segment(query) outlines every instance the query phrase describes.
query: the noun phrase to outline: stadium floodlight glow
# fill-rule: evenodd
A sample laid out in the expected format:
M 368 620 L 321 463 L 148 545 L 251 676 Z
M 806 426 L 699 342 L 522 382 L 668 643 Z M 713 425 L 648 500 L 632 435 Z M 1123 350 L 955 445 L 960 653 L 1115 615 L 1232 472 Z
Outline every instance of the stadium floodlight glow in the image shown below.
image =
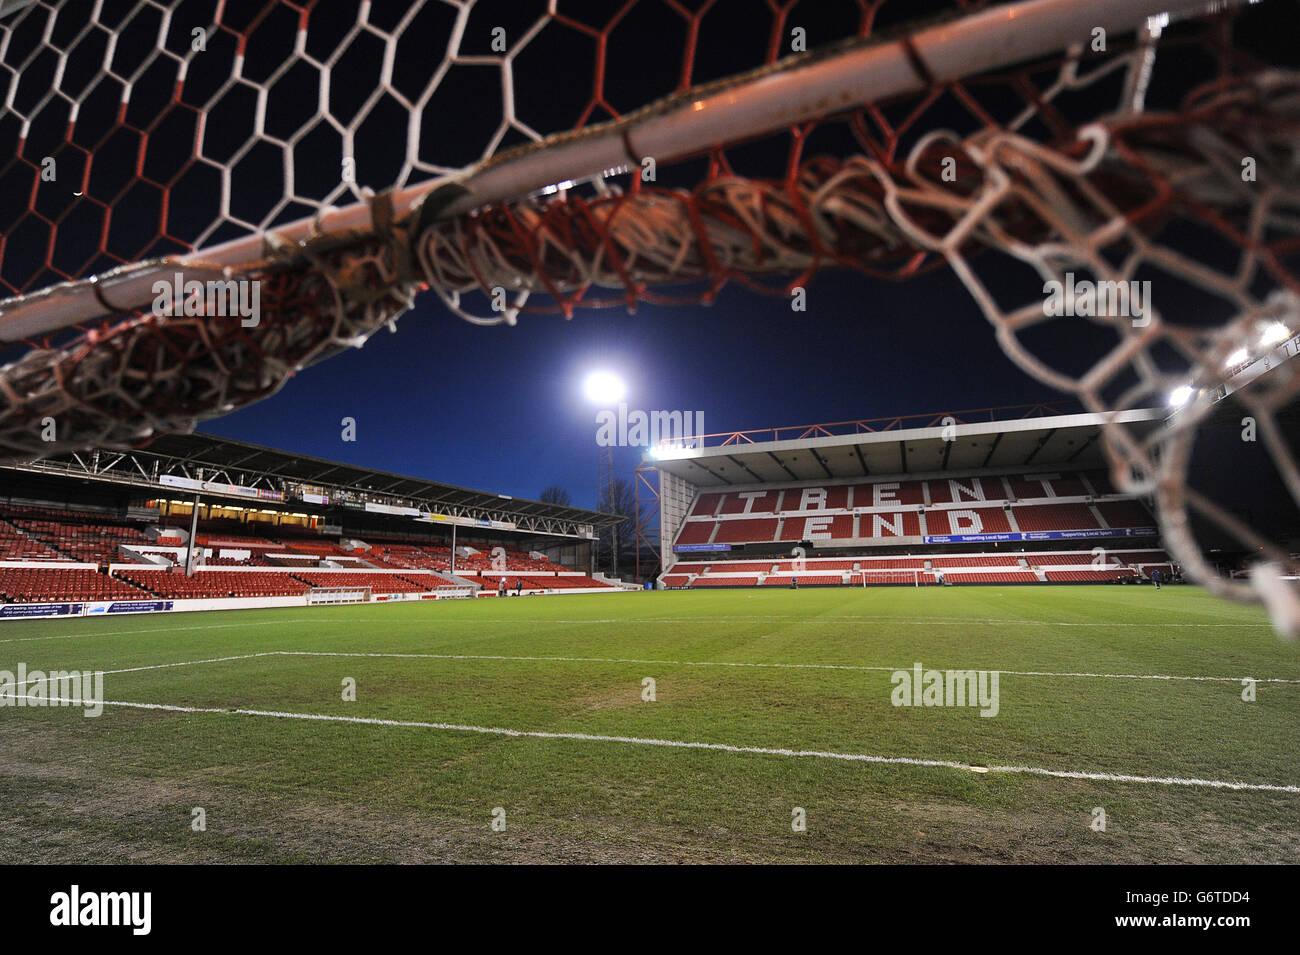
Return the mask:
M 1271 322 L 1263 331 L 1260 338 L 1261 344 L 1268 346 L 1277 344 L 1284 341 L 1291 336 L 1291 332 L 1285 325 L 1280 322 Z
M 1187 404 L 1193 394 L 1193 388 L 1189 385 L 1183 385 L 1173 389 L 1169 396 L 1168 402 L 1171 407 L 1181 407 Z
M 620 401 L 626 393 L 626 386 L 622 379 L 612 373 L 605 371 L 597 371 L 589 374 L 584 381 L 584 392 L 587 398 L 595 404 L 604 405 L 612 405 Z
M 696 448 L 683 445 L 662 442 L 649 448 L 648 455 L 655 460 L 678 460 L 694 456 Z
M 1247 349 L 1243 347 L 1237 349 L 1228 356 L 1224 364 L 1224 368 L 1231 368 L 1245 363 L 1249 356 Z

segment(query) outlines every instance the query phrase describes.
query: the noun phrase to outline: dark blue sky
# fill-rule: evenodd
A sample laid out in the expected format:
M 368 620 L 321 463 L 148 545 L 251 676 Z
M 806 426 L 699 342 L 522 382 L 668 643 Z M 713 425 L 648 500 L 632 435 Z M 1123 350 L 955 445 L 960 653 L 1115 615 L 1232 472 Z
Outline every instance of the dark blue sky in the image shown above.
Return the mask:
M 516 327 L 475 327 L 448 314 L 431 294 L 399 321 L 396 334 L 381 330 L 368 344 L 305 371 L 270 400 L 203 426 L 202 431 L 277 448 L 532 499 L 549 483 L 566 487 L 577 505 L 594 505 L 597 472 L 596 411 L 581 394 L 582 378 L 595 368 L 615 370 L 627 380 L 630 409 L 703 411 L 707 433 L 1051 400 L 1054 393 L 1027 378 L 1000 353 L 990 328 L 952 272 L 944 270 L 903 284 L 842 272 L 825 272 L 810 286 L 807 312 L 794 313 L 786 300 L 730 287 L 713 307 L 643 307 L 635 317 L 619 309 L 580 310 L 570 322 L 551 315 L 524 315 Z M 641 454 L 633 449 L 616 450 L 616 469 L 629 477 Z M 342 442 L 340 421 L 345 415 L 357 419 L 357 442 Z
M 434 295 L 366 346 L 308 370 L 268 401 L 203 426 L 202 430 L 276 448 L 532 498 L 550 483 L 567 487 L 576 504 L 594 505 L 597 465 L 595 410 L 581 397 L 580 382 L 594 368 L 613 368 L 629 380 L 628 405 L 641 410 L 700 410 L 710 432 L 1023 403 L 1058 397 L 1013 366 L 999 351 L 989 326 L 951 271 L 943 269 L 902 284 L 828 271 L 810 287 L 807 312 L 792 313 L 788 300 L 729 288 L 713 308 L 643 308 L 636 318 L 616 309 L 581 312 L 569 323 L 555 316 L 524 316 L 516 328 L 476 328 L 444 312 Z M 244 84 L 226 85 L 242 48 L 241 76 L 274 80 L 264 134 L 284 139 L 313 128 L 295 156 L 294 194 L 322 202 L 338 185 L 343 140 L 316 121 L 321 88 L 317 69 L 281 70 L 301 21 L 286 3 L 263 19 L 252 14 L 269 3 L 222 6 L 223 26 L 188 70 L 177 101 L 175 59 L 167 57 L 133 89 L 127 123 L 120 119 L 121 92 L 94 48 L 69 58 L 67 82 L 90 89 L 77 115 L 74 145 L 64 98 L 41 98 L 65 63 L 53 55 L 24 68 L 23 96 L 46 104 L 25 140 L 27 163 L 9 161 L 0 147 L 0 231 L 8 235 L 0 277 L 15 289 L 180 249 L 178 242 L 213 242 L 236 233 L 204 231 L 220 213 L 212 165 L 193 161 L 197 110 L 207 112 L 204 158 L 224 164 L 254 133 L 254 96 Z M 619 110 L 642 106 L 688 83 L 703 83 L 767 63 L 790 24 L 806 26 L 811 47 L 860 32 L 865 8 L 853 0 L 800 3 L 789 24 L 762 0 L 716 0 L 690 45 L 682 18 L 659 3 L 639 3 L 611 34 L 601 89 Z M 543 133 L 605 118 L 591 113 L 595 48 L 591 30 L 558 24 L 520 54 L 515 113 Z M 476 160 L 502 120 L 496 74 L 475 65 L 439 87 L 421 127 L 420 156 L 452 167 Z M 330 0 L 311 16 L 307 51 L 318 57 L 344 50 L 330 72 L 329 111 L 339 121 L 355 119 L 379 83 L 381 41 L 365 30 L 349 41 L 361 10 L 357 0 Z M 286 190 L 281 152 L 268 146 L 232 164 L 232 201 L 246 219 L 304 216 L 309 208 L 280 207 Z M 445 49 L 455 12 L 446 4 L 428 4 L 402 34 L 393 86 L 413 99 L 430 81 L 428 51 Z M 391 134 L 409 113 L 387 107 L 357 123 L 357 184 L 390 187 L 408 153 L 404 136 Z M 495 0 L 477 4 L 460 52 L 485 53 L 495 24 L 517 38 L 533 23 L 539 4 Z M 1192 45 L 1183 59 L 1165 42 L 1147 98 L 1152 108 L 1177 101 L 1208 67 Z M 749 176 L 784 176 L 791 153 L 787 136 L 776 136 L 726 150 L 730 167 Z M 1106 341 L 1083 323 L 1040 336 L 1035 347 L 1079 371 Z M 119 26 L 113 57 L 136 65 L 153 61 L 158 32 L 143 15 Z M 908 135 L 936 128 L 968 129 L 985 123 L 952 97 L 943 97 Z M 877 31 L 954 6 L 941 0 L 897 0 L 871 13 Z M 42 214 L 28 207 L 33 156 L 59 156 L 59 189 L 41 192 Z M 804 159 L 862 148 L 834 121 L 812 133 Z M 1042 278 L 1004 265 L 983 278 L 1018 289 L 1006 302 L 1032 302 Z M 703 158 L 661 166 L 659 186 L 695 187 L 705 172 Z M 191 27 L 209 25 L 211 12 L 201 4 L 172 20 L 172 53 L 189 49 Z M 600 0 L 566 0 L 561 9 L 589 25 L 605 25 L 616 5 Z M 1201 318 L 1202 299 L 1161 286 L 1163 311 Z M 1104 89 L 1056 105 L 1090 119 L 1114 102 Z M 165 231 L 155 189 L 128 188 L 144 169 L 155 182 L 171 182 Z M 993 85 L 982 106 L 1008 118 L 1024 105 Z M 1292 58 L 1294 30 L 1267 26 L 1253 32 Z M 54 45 L 73 46 L 82 24 L 76 17 L 59 17 Z M 366 17 L 392 29 L 403 4 L 375 4 Z M 72 189 L 93 154 L 87 188 L 99 205 L 72 199 Z M 32 16 L 20 39 L 30 46 L 44 42 L 44 17 Z M 155 127 L 141 167 L 137 137 L 124 127 Z M 881 107 L 897 124 L 920 100 L 904 100 Z M 20 122 L 0 124 L 0 146 L 19 142 Z M 616 467 L 629 476 L 640 454 L 623 448 Z M 341 442 L 343 417 L 357 419 L 358 441 Z M 59 234 L 85 241 L 47 242 L 49 221 L 60 221 Z M 92 241 L 107 243 L 89 263 Z M 113 230 L 99 217 L 111 205 Z

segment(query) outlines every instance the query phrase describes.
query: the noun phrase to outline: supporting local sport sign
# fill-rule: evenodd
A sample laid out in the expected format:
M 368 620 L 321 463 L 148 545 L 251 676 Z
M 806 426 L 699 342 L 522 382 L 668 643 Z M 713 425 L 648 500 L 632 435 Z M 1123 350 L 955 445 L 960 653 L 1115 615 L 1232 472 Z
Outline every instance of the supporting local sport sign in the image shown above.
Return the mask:
M 1019 542 L 1126 537 L 1145 537 L 1157 535 L 1157 529 L 1153 527 L 1093 529 L 1039 532 L 1021 532 L 924 536 L 924 542 L 928 544 L 1006 542 Z

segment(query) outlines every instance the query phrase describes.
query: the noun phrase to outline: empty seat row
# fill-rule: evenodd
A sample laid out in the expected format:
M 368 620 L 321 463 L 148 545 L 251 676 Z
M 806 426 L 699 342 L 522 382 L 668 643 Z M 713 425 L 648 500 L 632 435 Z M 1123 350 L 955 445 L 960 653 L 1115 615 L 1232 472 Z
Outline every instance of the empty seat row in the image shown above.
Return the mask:
M 408 577 L 399 574 L 304 571 L 296 571 L 293 575 L 313 587 L 337 588 L 354 587 L 369 587 L 376 592 L 398 593 L 413 592 L 432 592 L 436 587 L 447 585 L 450 581 L 433 574 L 424 574 Z
M 1080 583 L 1113 581 L 1135 576 L 1149 578 L 1152 571 L 1159 568 L 1168 580 L 1173 568 L 1165 552 L 1157 550 L 1117 550 L 1105 552 L 1106 566 L 1097 566 L 1092 549 L 1062 552 L 1031 552 L 987 554 L 905 555 L 862 555 L 825 560 L 811 559 L 725 560 L 678 562 L 661 580 L 664 587 L 772 586 L 791 585 L 797 577 L 800 586 L 847 584 L 852 585 L 934 583 L 940 573 L 948 583 L 1025 583 L 1046 582 Z M 1048 568 L 1041 578 L 1037 568 Z
M 296 596 L 306 593 L 311 586 L 288 573 L 201 570 L 190 576 L 178 571 L 154 569 L 119 568 L 114 572 L 117 576 L 161 597 L 179 599 L 247 597 Z
M 1036 500 L 1113 494 L 1114 490 L 1102 472 L 1089 472 L 1085 475 L 1049 473 L 1035 475 L 983 476 L 921 480 L 899 480 L 852 484 L 808 485 L 747 491 L 703 492 L 693 503 L 689 516 L 704 517 L 723 517 L 842 510 L 852 508 L 932 505 Z
M 85 601 L 148 597 L 148 594 L 124 582 L 90 568 L 38 568 L 0 567 L 0 599 L 12 603 L 63 601 Z
M 929 508 L 924 511 L 906 510 L 853 514 L 804 514 L 779 517 L 720 517 L 684 520 L 676 540 L 676 545 L 731 545 L 760 543 L 908 538 L 1079 531 L 1090 530 L 1153 528 L 1154 521 L 1137 501 L 1116 501 L 1093 506 L 1082 503 L 1014 505 L 1008 509 L 1000 506 Z

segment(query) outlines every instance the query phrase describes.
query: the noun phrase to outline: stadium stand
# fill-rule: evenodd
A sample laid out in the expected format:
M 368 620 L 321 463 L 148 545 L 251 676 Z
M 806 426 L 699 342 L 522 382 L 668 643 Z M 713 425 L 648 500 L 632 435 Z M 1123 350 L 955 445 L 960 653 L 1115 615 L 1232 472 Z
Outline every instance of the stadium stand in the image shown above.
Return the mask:
M 611 585 L 584 575 L 573 573 L 549 573 L 541 576 L 515 572 L 498 573 L 475 571 L 465 573 L 468 579 L 481 581 L 487 589 L 495 590 L 499 580 L 504 579 L 509 590 L 513 591 L 517 580 L 521 583 L 523 590 L 532 591 L 607 587 Z
M 1139 502 L 1115 494 L 1101 472 L 1057 473 L 1040 474 L 970 475 L 939 479 L 789 485 L 762 489 L 699 493 L 684 516 L 673 547 L 724 552 L 739 545 L 811 543 L 821 549 L 980 542 L 981 535 L 1005 535 L 1004 540 L 1098 537 L 1154 535 L 1154 519 Z M 669 566 L 669 571 L 680 575 L 678 567 Z
M 432 592 L 436 587 L 448 585 L 450 581 L 434 574 L 423 574 L 418 577 L 408 577 L 396 574 L 347 572 L 341 573 L 319 572 L 297 572 L 293 575 L 313 587 L 335 588 L 348 587 L 369 587 L 376 592 L 398 593 L 421 592 Z
M 1032 531 L 1043 532 L 1099 528 L 1103 526 L 1091 508 L 1083 504 L 1074 503 L 1030 506 L 1017 506 L 1012 508 L 1012 513 L 1020 530 L 1028 532 Z
M 0 560 L 11 561 L 47 560 L 52 561 L 68 560 L 65 556 L 52 549 L 40 540 L 27 534 L 8 522 L 0 521 Z
M 121 544 L 141 544 L 147 540 L 141 531 L 134 527 L 82 522 L 13 519 L 12 524 L 32 537 L 42 540 L 49 547 L 69 559 L 80 561 L 105 561 L 117 558 Z
M 0 567 L 0 598 L 9 603 L 21 603 L 63 600 L 84 601 L 141 598 L 147 598 L 150 594 L 128 583 L 89 568 L 48 568 Z
M 257 560 L 265 566 L 274 566 L 304 568 L 316 567 L 320 565 L 320 558 L 314 556 L 267 553 Z M 213 560 L 206 560 L 205 567 L 213 564 Z M 217 558 L 218 562 L 226 558 Z
M 851 559 L 842 557 L 814 557 L 758 561 L 717 559 L 707 562 L 678 563 L 662 580 L 664 588 L 706 587 L 792 586 L 796 577 L 800 586 L 924 585 L 937 583 L 937 574 L 942 573 L 946 583 L 1101 583 L 1150 578 L 1150 571 L 1158 567 L 1168 576 L 1173 568 L 1163 551 L 1147 549 L 1107 550 L 1101 556 L 1085 550 L 1047 552 L 985 553 L 918 555 L 862 555 Z
M 189 529 L 162 527 L 183 536 L 161 540 L 165 547 L 151 539 L 143 522 L 119 520 L 103 514 L 51 507 L 0 505 L 0 601 L 8 603 L 164 598 L 168 599 L 299 596 L 314 588 L 368 587 L 375 593 L 426 593 L 457 584 L 445 576 L 452 564 L 452 548 L 429 541 L 383 541 L 368 549 L 343 546 L 341 540 L 305 536 L 297 529 L 279 533 L 249 533 L 239 525 L 222 519 L 203 522 L 195 539 L 200 552 L 199 568 L 188 578 L 180 568 L 184 554 L 178 549 Z M 494 569 L 513 587 L 516 577 L 523 577 L 525 589 L 535 592 L 612 586 L 514 548 L 495 553 L 489 541 L 470 541 L 458 548 L 457 571 L 471 576 Z M 113 564 L 113 574 L 82 566 L 61 566 L 76 563 Z M 485 573 L 479 580 L 494 589 L 496 577 Z M 254 566 L 266 571 L 235 570 Z
M 1044 574 L 1049 582 L 1060 583 L 1073 583 L 1106 582 L 1120 580 L 1129 572 L 1119 569 L 1076 569 L 1072 570 L 1049 571 Z
M 1007 513 L 1000 508 L 985 507 L 976 509 L 953 508 L 947 509 L 930 509 L 925 513 L 927 533 L 933 535 L 948 535 L 970 533 L 1008 533 L 1012 531 Z
M 192 576 L 170 570 L 150 569 L 118 569 L 114 572 L 116 576 L 151 594 L 164 598 L 203 598 L 292 596 L 305 594 L 310 585 L 288 573 L 231 571 L 198 571 Z

